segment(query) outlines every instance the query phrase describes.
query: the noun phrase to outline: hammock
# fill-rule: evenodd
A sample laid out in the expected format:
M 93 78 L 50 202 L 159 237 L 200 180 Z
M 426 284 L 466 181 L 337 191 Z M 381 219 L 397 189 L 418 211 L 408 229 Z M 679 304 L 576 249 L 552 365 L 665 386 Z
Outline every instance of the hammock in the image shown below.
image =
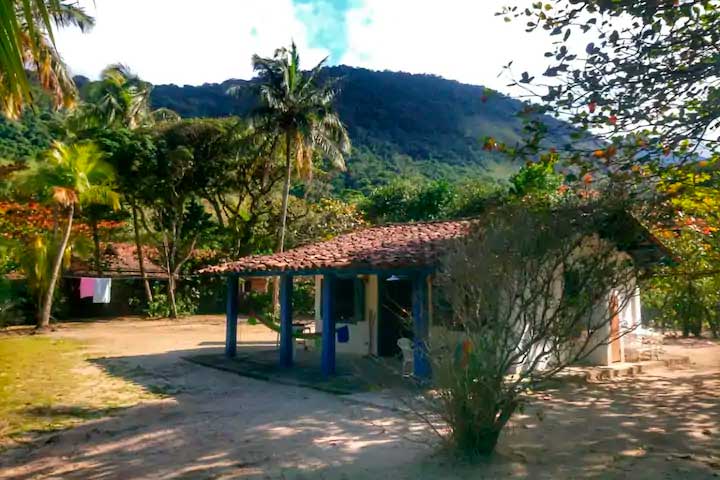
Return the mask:
M 254 314 L 248 318 L 248 321 L 251 325 L 253 321 L 258 321 L 265 326 L 275 332 L 280 333 L 281 329 L 281 326 L 271 320 L 265 319 L 258 315 Z M 322 337 L 322 333 L 305 333 L 297 332 L 293 331 L 292 336 L 294 338 L 298 338 L 306 340 L 314 340 Z

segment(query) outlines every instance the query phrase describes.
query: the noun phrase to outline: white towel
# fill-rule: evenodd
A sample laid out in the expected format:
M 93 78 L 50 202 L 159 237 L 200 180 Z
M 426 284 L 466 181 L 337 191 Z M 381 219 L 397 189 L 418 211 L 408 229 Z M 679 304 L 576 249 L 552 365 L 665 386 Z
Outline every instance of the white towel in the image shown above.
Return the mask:
M 93 296 L 93 303 L 110 303 L 111 295 L 111 286 L 112 280 L 109 278 L 96 278 L 95 280 Z

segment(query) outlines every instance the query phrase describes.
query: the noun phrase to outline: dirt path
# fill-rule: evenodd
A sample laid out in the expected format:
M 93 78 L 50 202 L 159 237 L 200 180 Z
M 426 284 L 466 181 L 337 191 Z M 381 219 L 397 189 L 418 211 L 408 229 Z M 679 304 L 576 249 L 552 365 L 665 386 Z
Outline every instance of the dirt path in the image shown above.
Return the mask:
M 54 335 L 87 341 L 94 353 L 92 362 L 117 376 L 169 395 L 165 400 L 145 403 L 114 416 L 43 438 L 31 446 L 0 454 L 0 479 L 62 478 L 67 479 L 121 479 L 144 478 L 184 479 L 267 478 L 433 478 L 678 478 L 705 479 L 720 475 L 720 348 L 715 344 L 673 346 L 674 352 L 688 352 L 700 360 L 695 368 L 669 371 L 601 385 L 566 386 L 543 394 L 517 420 L 501 441 L 500 454 L 487 465 L 459 465 L 436 454 L 427 441 L 431 438 L 420 423 L 391 411 L 350 403 L 337 396 L 306 389 L 266 383 L 184 362 L 181 357 L 199 349 L 221 349 L 224 337 L 223 320 L 195 318 L 181 322 L 145 321 L 118 321 L 66 326 Z M 247 346 L 275 344 L 275 334 L 260 327 L 241 326 L 240 342 Z

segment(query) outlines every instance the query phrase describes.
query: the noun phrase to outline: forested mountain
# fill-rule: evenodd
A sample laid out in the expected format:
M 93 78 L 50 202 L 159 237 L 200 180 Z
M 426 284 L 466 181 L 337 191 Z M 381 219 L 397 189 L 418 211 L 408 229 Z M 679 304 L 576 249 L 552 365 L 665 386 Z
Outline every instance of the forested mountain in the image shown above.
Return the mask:
M 411 178 L 415 176 L 453 180 L 470 176 L 506 177 L 519 167 L 500 154 L 483 150 L 483 137 L 490 136 L 509 144 L 516 142 L 522 136 L 522 123 L 516 114 L 523 108 L 522 102 L 479 86 L 472 86 L 430 75 L 421 75 L 338 66 L 326 68 L 321 72 L 322 81 L 331 79 L 337 82 L 337 108 L 343 121 L 347 125 L 354 151 L 348 161 L 348 172 L 334 176 L 332 181 L 336 191 L 346 188 L 368 190 L 373 186 L 383 184 L 395 177 Z M 222 83 L 197 86 L 156 85 L 152 92 L 152 108 L 167 107 L 186 117 L 218 117 L 249 114 L 257 104 L 256 80 L 229 80 Z M 52 139 L 53 115 L 41 107 L 37 112 L 28 111 L 22 122 L 0 121 L 0 158 L 28 158 L 48 147 Z M 549 117 L 545 122 L 555 126 L 553 141 L 565 143 L 567 126 Z M 89 81 L 86 77 L 74 77 L 80 89 Z M 232 96 L 226 92 L 234 86 L 239 94 Z
M 482 147 L 484 136 L 491 136 L 507 143 L 513 143 L 521 137 L 522 124 L 516 114 L 522 107 L 522 102 L 478 86 L 467 85 L 430 75 L 417 75 L 388 71 L 380 72 L 344 66 L 324 68 L 322 77 L 336 79 L 338 91 L 337 108 L 350 133 L 354 149 L 348 164 L 348 172 L 335 181 L 351 188 L 363 188 L 386 181 L 395 175 L 456 178 L 470 174 L 505 177 L 517 167 L 496 153 L 484 151 Z M 219 84 L 196 86 L 156 85 L 151 99 L 154 108 L 164 107 L 172 109 L 184 117 L 210 117 L 248 114 L 255 104 L 254 80 L 229 80 Z M 229 87 L 238 87 L 239 95 L 235 98 L 227 94 Z M 559 126 L 559 122 L 548 118 L 549 123 Z

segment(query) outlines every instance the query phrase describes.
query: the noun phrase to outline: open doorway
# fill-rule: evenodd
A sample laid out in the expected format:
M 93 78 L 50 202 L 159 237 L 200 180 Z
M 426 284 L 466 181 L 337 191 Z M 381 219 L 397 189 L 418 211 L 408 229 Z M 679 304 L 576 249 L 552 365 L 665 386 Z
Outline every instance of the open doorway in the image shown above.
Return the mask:
M 379 311 L 378 334 L 378 356 L 396 356 L 400 351 L 397 345 L 397 340 L 402 337 L 413 338 L 412 317 L 412 282 L 406 278 L 391 275 L 379 278 Z

